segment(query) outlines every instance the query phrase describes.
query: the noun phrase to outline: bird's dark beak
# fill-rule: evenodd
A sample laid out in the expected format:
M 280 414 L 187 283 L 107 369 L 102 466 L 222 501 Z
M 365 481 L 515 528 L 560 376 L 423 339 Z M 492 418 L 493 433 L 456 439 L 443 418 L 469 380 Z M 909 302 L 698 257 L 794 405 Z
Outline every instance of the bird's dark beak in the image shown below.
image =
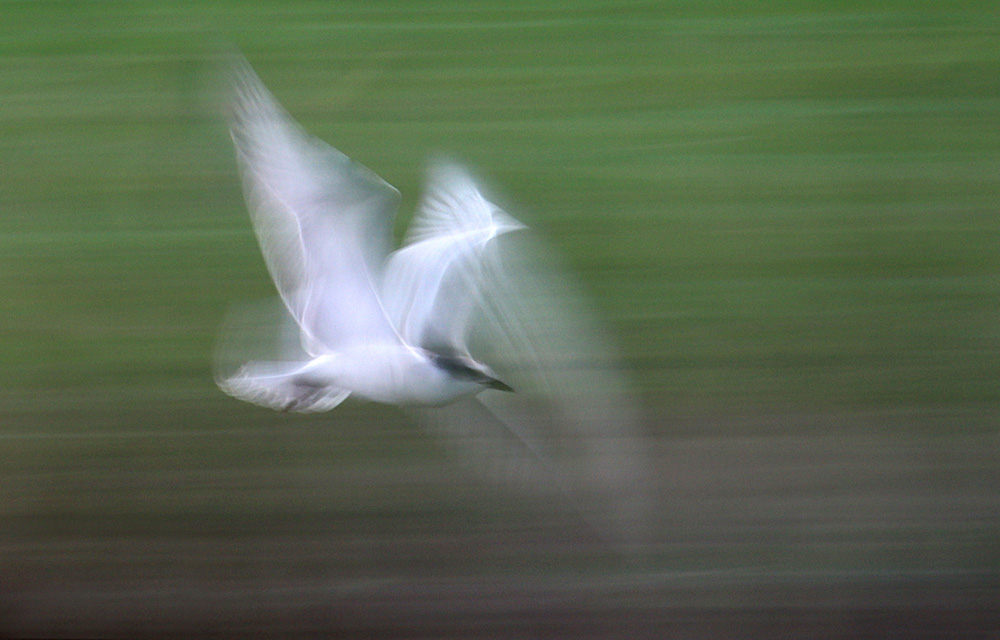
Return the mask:
M 488 388 L 513 393 L 514 389 L 505 383 L 497 379 L 493 378 L 490 378 L 482 383 Z

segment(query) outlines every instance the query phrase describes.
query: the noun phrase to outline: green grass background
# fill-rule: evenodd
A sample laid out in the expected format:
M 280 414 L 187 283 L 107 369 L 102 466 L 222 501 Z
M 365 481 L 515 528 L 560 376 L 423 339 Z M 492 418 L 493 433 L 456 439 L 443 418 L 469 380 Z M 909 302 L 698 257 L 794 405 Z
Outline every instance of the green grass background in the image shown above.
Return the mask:
M 412 541 L 431 531 L 494 526 L 503 519 L 470 488 L 369 481 L 415 460 L 448 468 L 447 456 L 401 411 L 349 404 L 321 417 L 280 416 L 238 403 L 215 389 L 210 372 L 214 335 L 229 304 L 272 292 L 245 211 L 222 115 L 225 58 L 241 49 L 282 103 L 306 128 L 381 174 L 404 193 L 400 233 L 419 192 L 427 157 L 446 152 L 471 164 L 577 273 L 623 351 L 654 452 L 686 451 L 694 438 L 715 438 L 721 449 L 697 449 L 704 474 L 721 473 L 722 495 L 739 504 L 740 474 L 785 469 L 784 492 L 805 501 L 853 494 L 871 509 L 887 485 L 897 491 L 885 521 L 840 502 L 841 526 L 820 536 L 806 524 L 790 533 L 783 515 L 802 512 L 775 498 L 738 525 L 718 515 L 668 522 L 689 544 L 657 547 L 662 566 L 808 568 L 906 567 L 995 571 L 995 552 L 984 551 L 998 527 L 994 506 L 1000 366 L 1000 13 L 994 2 L 449 2 L 0 2 L 0 493 L 14 570 L 46 568 L 57 578 L 93 570 L 111 580 L 134 569 L 149 580 L 172 565 L 194 576 L 225 570 L 244 577 L 261 567 L 240 555 L 123 553 L 115 540 L 247 539 L 336 530 L 349 541 L 390 534 Z M 747 439 L 779 436 L 805 441 L 806 458 L 742 455 Z M 380 572 L 409 575 L 433 554 L 418 546 L 371 562 Z M 319 555 L 326 575 L 364 575 L 373 565 Z M 847 468 L 817 489 L 812 460 Z M 750 520 L 770 534 L 741 547 Z M 346 464 L 366 480 L 334 486 Z M 310 573 L 300 554 L 270 558 Z M 487 563 L 510 566 L 514 551 L 495 551 Z M 675 508 L 705 496 L 669 494 Z
M 11 394 L 126 386 L 132 394 L 160 393 L 165 385 L 204 394 L 213 331 L 228 302 L 268 292 L 242 204 L 220 113 L 221 58 L 231 47 L 241 47 L 282 101 L 309 129 L 380 172 L 413 202 L 427 156 L 443 152 L 464 159 L 488 177 L 580 274 L 619 337 L 648 403 L 697 411 L 992 406 L 998 399 L 997 307 L 1000 56 L 995 45 L 997 13 L 984 4 L 882 6 L 876 11 L 840 2 L 742 6 L 657 3 L 405 3 L 5 3 L 2 84 L 4 347 L 3 387 Z

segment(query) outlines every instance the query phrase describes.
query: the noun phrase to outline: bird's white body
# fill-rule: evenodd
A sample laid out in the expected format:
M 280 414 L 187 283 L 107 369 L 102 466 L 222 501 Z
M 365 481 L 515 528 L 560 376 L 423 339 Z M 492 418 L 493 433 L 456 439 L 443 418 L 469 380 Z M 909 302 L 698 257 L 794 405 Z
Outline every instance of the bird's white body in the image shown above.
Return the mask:
M 405 406 L 436 406 L 446 404 L 460 397 L 483 391 L 483 386 L 476 382 L 456 378 L 438 366 L 421 350 L 407 345 L 387 344 L 371 344 L 352 347 L 337 353 L 318 356 L 303 366 L 297 376 L 301 385 L 312 387 L 350 389 L 353 395 L 372 401 Z

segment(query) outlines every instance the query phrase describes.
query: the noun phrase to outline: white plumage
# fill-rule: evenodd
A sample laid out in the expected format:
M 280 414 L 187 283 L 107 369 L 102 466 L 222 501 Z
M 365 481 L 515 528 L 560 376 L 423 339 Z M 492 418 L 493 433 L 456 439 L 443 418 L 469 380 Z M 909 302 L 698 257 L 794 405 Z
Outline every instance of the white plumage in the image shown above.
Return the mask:
M 392 217 L 400 199 L 397 191 L 371 171 L 302 131 L 286 114 L 247 65 L 237 75 L 232 130 L 248 205 L 265 261 L 285 305 L 301 332 L 301 345 L 307 360 L 290 359 L 283 353 L 281 362 L 253 362 L 220 379 L 220 386 L 233 396 L 269 407 L 302 411 L 330 409 L 351 394 L 379 402 L 408 405 L 439 405 L 488 388 L 505 389 L 486 366 L 471 359 L 466 343 L 471 315 L 484 283 L 477 269 L 493 238 L 524 226 L 484 199 L 468 175 L 456 166 L 439 166 L 404 247 L 390 255 L 388 249 Z

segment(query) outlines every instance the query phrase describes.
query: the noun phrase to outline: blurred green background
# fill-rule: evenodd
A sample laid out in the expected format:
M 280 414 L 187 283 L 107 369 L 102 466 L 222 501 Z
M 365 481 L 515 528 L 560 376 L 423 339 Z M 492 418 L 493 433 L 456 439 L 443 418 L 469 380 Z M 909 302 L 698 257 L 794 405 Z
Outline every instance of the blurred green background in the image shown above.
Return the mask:
M 985 627 L 986 605 L 998 595 L 1000 336 L 1000 11 L 994 2 L 467 2 L 39 2 L 0 2 L 0 434 L 1 620 L 24 635 L 145 629 L 225 632 L 238 622 L 258 631 L 336 629 L 439 629 L 473 620 L 502 631 L 510 610 L 539 625 L 570 619 L 599 635 L 627 616 L 649 630 L 681 621 L 718 633 L 753 622 L 762 638 L 804 621 L 781 606 L 819 607 L 812 630 L 840 638 L 874 629 L 858 611 L 912 612 L 913 628 Z M 427 157 L 446 152 L 471 164 L 578 275 L 620 345 L 644 413 L 646 440 L 658 472 L 648 566 L 640 585 L 601 553 L 570 548 L 568 526 L 544 507 L 461 476 L 446 452 L 401 410 L 350 403 L 320 417 L 279 415 L 234 401 L 214 388 L 210 362 L 216 331 L 230 303 L 272 295 L 242 199 L 223 116 L 226 56 L 240 49 L 282 103 L 307 129 L 379 173 L 403 192 L 400 233 L 419 193 Z M 571 616 L 526 601 L 580 603 L 584 591 L 590 599 Z M 483 610 L 461 617 L 471 592 Z

